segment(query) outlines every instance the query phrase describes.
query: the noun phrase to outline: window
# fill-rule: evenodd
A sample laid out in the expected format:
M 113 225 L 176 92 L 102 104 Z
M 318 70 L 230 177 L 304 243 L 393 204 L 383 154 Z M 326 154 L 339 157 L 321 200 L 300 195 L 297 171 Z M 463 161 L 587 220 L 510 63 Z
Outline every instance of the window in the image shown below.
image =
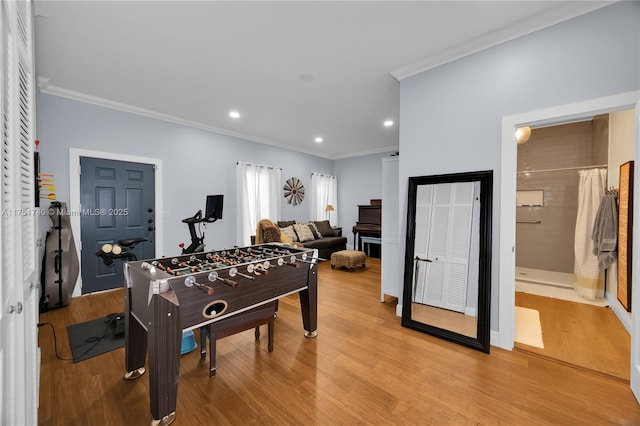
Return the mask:
M 238 218 L 237 241 L 238 245 L 249 245 L 251 235 L 255 235 L 257 223 L 262 219 L 268 219 L 274 222 L 280 219 L 281 205 L 281 169 L 264 166 L 259 166 L 239 162 L 236 167 L 237 183 L 237 204 Z
M 338 220 L 337 189 L 337 178 L 333 176 L 316 173 L 312 173 L 311 178 L 312 195 L 311 200 L 311 214 L 312 220 L 330 220 L 331 226 L 337 226 Z M 326 211 L 328 204 L 334 207 L 334 211 Z

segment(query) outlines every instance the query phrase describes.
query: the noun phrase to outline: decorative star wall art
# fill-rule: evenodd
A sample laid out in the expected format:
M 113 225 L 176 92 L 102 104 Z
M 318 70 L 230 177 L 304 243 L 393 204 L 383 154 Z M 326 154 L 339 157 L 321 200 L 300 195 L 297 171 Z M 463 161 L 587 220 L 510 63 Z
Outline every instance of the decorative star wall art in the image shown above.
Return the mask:
M 283 189 L 284 189 L 284 198 L 287 199 L 288 203 L 295 206 L 299 204 L 303 201 L 305 193 L 304 187 L 302 183 L 297 177 L 292 177 L 287 179 Z

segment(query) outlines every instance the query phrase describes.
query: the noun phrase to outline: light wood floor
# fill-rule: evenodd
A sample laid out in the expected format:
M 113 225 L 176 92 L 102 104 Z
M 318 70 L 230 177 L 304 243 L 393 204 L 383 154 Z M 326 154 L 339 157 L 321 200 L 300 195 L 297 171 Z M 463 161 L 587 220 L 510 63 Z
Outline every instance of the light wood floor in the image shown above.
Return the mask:
M 640 408 L 626 383 L 517 351 L 511 352 L 492 347 L 489 355 L 453 344 L 400 326 L 393 298 L 380 304 L 380 264 L 378 259 L 367 259 L 367 269 L 351 272 L 330 269 L 328 262 L 321 265 L 319 275 L 319 336 L 314 340 L 304 339 L 297 296 L 282 299 L 275 327 L 275 349 L 268 353 L 266 338 L 255 344 L 252 330 L 220 340 L 218 344 L 218 370 L 215 378 L 208 377 L 208 362 L 201 362 L 197 350 L 182 357 L 176 425 L 334 425 L 338 424 L 503 425 L 640 425 Z M 55 359 L 50 327 L 41 327 L 38 332 L 42 358 L 39 425 L 144 425 L 150 422 L 147 375 L 133 382 L 124 381 L 124 348 L 76 364 Z M 43 314 L 40 321 L 55 323 L 59 350 L 66 357 L 70 356 L 66 332 L 66 325 L 100 317 L 123 309 L 122 290 L 72 299 L 70 306 Z
M 516 291 L 516 306 L 539 310 L 544 345 L 544 349 L 517 343 L 515 347 L 524 350 L 583 368 L 610 375 L 628 382 L 630 378 L 630 336 L 613 311 L 608 307 L 602 307 L 534 295 Z

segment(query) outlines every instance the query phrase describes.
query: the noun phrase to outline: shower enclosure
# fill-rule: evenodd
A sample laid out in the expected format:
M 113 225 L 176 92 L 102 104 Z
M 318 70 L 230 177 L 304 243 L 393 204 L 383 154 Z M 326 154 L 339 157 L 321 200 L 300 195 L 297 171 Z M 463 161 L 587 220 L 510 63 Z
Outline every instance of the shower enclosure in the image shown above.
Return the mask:
M 591 228 L 577 220 L 580 202 L 580 174 L 606 174 L 608 159 L 608 116 L 593 118 L 593 120 L 550 127 L 534 129 L 528 142 L 518 146 L 518 175 L 517 188 L 519 195 L 516 210 L 516 280 L 558 287 L 573 287 L 576 259 L 581 263 L 590 247 Z M 605 169 L 596 173 L 595 169 Z M 576 251 L 576 241 L 580 246 Z

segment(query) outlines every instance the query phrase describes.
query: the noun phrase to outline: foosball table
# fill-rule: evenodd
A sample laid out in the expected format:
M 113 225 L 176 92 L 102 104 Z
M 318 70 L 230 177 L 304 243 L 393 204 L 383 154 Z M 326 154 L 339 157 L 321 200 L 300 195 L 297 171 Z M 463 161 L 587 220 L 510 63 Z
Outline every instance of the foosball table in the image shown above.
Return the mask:
M 247 315 L 253 310 L 289 294 L 299 293 L 303 325 L 306 337 L 316 337 L 317 330 L 317 250 L 298 248 L 277 244 L 262 244 L 216 251 L 125 263 L 125 379 L 134 380 L 146 372 L 144 366 L 147 353 L 149 358 L 150 410 L 153 418 L 152 425 L 169 425 L 175 420 L 181 349 L 183 332 L 199 328 L 215 322 Z

